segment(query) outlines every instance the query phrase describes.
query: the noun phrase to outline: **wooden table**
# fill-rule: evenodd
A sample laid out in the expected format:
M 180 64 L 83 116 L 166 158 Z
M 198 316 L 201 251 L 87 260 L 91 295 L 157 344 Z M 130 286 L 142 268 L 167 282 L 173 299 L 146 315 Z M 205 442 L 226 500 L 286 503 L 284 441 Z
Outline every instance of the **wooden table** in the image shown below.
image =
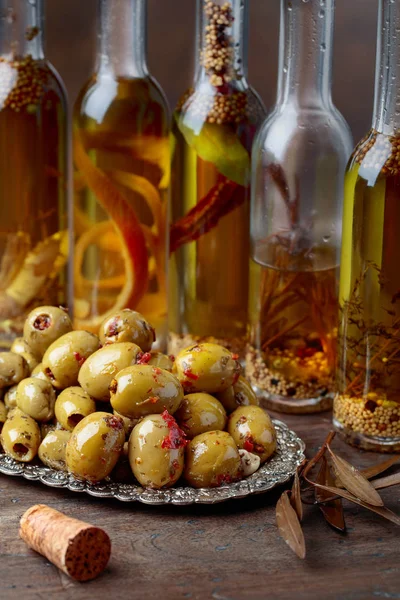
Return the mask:
M 306 507 L 304 526 L 307 546 L 307 558 L 303 562 L 295 557 L 277 533 L 274 508 L 279 491 L 214 506 L 172 507 L 152 507 L 101 500 L 62 490 L 56 490 L 20 479 L 0 475 L 0 596 L 1 600 L 69 599 L 107 598 L 111 600 L 133 598 L 142 600 L 187 599 L 236 600 L 242 599 L 339 600 L 400 599 L 400 577 L 399 528 L 362 508 L 346 503 L 347 534 L 335 533 L 325 522 L 316 507 Z M 37 502 L 45 503 L 74 517 L 86 519 L 108 531 L 113 543 L 112 557 L 106 572 L 96 580 L 83 585 L 73 582 L 40 556 L 28 549 L 18 536 L 18 520 L 28 507 Z M 288 416 L 284 419 L 307 443 L 308 453 L 315 453 L 330 428 L 330 417 L 328 413 L 321 416 L 302 417 Z M 360 467 L 382 460 L 378 455 L 363 453 L 347 447 L 341 440 L 335 439 L 335 449 Z M 397 487 L 383 491 L 382 495 L 388 507 L 400 513 L 400 500 Z

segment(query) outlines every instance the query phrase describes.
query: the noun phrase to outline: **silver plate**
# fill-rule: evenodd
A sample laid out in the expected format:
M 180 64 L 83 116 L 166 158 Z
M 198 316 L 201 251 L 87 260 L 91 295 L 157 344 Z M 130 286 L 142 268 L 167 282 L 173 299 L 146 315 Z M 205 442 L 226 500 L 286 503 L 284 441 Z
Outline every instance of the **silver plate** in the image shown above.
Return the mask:
M 125 502 L 139 501 L 146 504 L 155 505 L 173 504 L 178 505 L 187 505 L 195 503 L 212 504 L 238 498 L 243 498 L 250 495 L 265 492 L 288 481 L 294 474 L 297 468 L 304 460 L 305 443 L 291 430 L 283 422 L 273 419 L 277 434 L 277 450 L 272 459 L 265 464 L 255 473 L 249 477 L 237 483 L 229 484 L 216 488 L 207 488 L 197 489 L 186 486 L 180 486 L 163 490 L 157 490 L 145 489 L 135 484 L 116 483 L 109 480 L 96 484 L 80 481 L 63 472 L 57 471 L 44 466 L 21 463 L 4 454 L 0 454 L 0 473 L 12 476 L 21 476 L 29 480 L 41 482 L 49 487 L 65 488 L 75 492 L 85 492 L 93 496 L 103 498 L 112 498 Z

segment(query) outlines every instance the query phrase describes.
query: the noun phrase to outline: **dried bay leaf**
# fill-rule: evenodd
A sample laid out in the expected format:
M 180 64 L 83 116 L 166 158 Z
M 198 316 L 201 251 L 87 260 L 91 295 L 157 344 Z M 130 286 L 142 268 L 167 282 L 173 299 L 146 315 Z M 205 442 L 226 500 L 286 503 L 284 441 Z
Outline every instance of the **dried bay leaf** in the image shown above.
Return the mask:
M 276 518 L 277 524 L 280 534 L 284 540 L 292 550 L 299 558 L 304 559 L 306 554 L 304 535 L 297 515 L 295 510 L 290 503 L 288 491 L 284 491 L 276 505 Z
M 347 490 L 357 498 L 364 502 L 373 506 L 383 506 L 383 501 L 378 493 L 372 485 L 356 468 L 339 456 L 334 453 L 328 444 L 327 448 L 330 454 L 336 475 Z
M 334 528 L 342 532 L 346 530 L 342 501 L 339 499 L 335 499 L 329 501 L 324 504 L 320 504 L 319 507 L 326 521 Z M 329 486 L 334 486 L 334 480 L 325 456 L 323 456 L 321 467 L 316 479 L 317 483 Z M 322 502 L 326 499 L 327 500 L 332 494 L 318 487 L 315 487 L 315 496 L 318 502 Z
M 376 489 L 382 489 L 396 485 L 400 485 L 400 473 L 396 473 L 388 476 L 377 479 L 372 482 L 373 487 Z
M 313 485 L 321 489 L 325 490 L 329 492 L 333 495 L 336 495 L 348 500 L 365 508 L 381 516 L 398 525 L 400 525 L 400 517 L 385 507 L 372 505 L 354 496 L 346 490 L 338 488 L 333 486 L 329 486 L 317 483 L 312 481 L 307 478 L 306 480 Z
M 368 479 L 376 476 L 382 473 L 392 466 L 400 461 L 400 457 L 396 455 L 391 457 L 387 460 L 383 462 L 373 466 L 367 468 L 361 471 L 362 475 Z
M 296 471 L 292 488 L 290 500 L 291 504 L 295 511 L 300 521 L 302 520 L 303 516 L 303 507 L 301 497 L 300 478 L 299 480 L 298 469 Z

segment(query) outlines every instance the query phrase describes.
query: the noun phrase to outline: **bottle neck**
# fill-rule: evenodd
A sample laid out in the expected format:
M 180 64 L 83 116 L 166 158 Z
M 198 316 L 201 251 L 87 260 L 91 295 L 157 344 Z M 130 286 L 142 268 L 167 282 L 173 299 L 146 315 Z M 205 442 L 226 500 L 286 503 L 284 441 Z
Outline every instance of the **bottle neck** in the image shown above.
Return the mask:
M 147 7 L 146 0 L 99 0 L 100 24 L 98 42 L 98 71 L 100 75 L 110 75 L 114 78 L 123 77 L 141 78 L 146 76 L 148 72 L 146 61 L 146 25 Z
M 222 90 L 227 85 L 236 81 L 245 80 L 247 76 L 248 15 L 248 0 L 197 0 L 197 43 L 195 79 L 196 83 L 207 81 L 214 87 Z
M 400 30 L 400 0 L 380 0 L 378 24 L 378 32 L 375 83 L 375 96 L 373 122 L 372 126 L 381 133 L 388 135 L 400 135 L 400 42 L 397 35 Z
M 281 0 L 280 42 L 279 57 L 279 73 L 277 99 L 278 106 L 287 102 L 294 103 L 303 108 L 315 108 L 330 104 L 331 98 L 332 46 L 334 12 L 335 0 Z
M 30 56 L 36 60 L 44 58 L 43 46 L 44 28 L 44 17 L 42 0 L 0 0 L 0 56 L 11 60 L 19 57 Z

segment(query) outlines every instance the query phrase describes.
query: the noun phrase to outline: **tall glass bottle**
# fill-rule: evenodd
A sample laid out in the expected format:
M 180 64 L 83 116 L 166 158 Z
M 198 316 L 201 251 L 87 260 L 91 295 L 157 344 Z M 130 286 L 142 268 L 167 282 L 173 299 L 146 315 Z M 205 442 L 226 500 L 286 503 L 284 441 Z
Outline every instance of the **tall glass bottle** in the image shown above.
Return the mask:
M 346 172 L 342 257 L 339 295 L 341 311 L 339 354 L 337 384 L 338 390 L 334 406 L 334 425 L 350 443 L 363 448 L 381 451 L 400 451 L 400 241 L 399 233 L 400 225 L 400 42 L 397 34 L 400 29 L 400 1 L 381 0 L 378 33 L 374 114 L 371 131 L 355 148 Z
M 169 116 L 165 97 L 159 85 L 150 75 L 146 63 L 146 0 L 99 0 L 100 27 L 97 66 L 95 72 L 80 93 L 74 108 L 74 128 L 75 198 L 74 205 L 75 243 L 74 272 L 75 298 L 75 323 L 77 327 L 96 331 L 101 321 L 113 312 L 125 308 L 135 309 L 143 313 L 156 328 L 158 347 L 163 348 L 166 343 L 167 319 L 167 255 L 168 197 L 170 174 Z
M 278 89 L 276 105 L 259 132 L 253 150 L 253 177 L 251 220 L 251 245 L 249 333 L 249 344 L 246 360 L 247 376 L 270 408 L 286 412 L 313 412 L 330 408 L 332 401 L 338 307 L 337 290 L 338 252 L 340 245 L 344 171 L 351 149 L 351 137 L 344 119 L 333 105 L 331 97 L 331 76 L 334 0 L 281 0 L 280 51 Z
M 0 347 L 8 348 L 14 336 L 21 334 L 25 315 L 35 306 L 43 304 L 67 304 L 68 211 L 68 150 L 67 139 L 66 94 L 59 76 L 45 57 L 43 47 L 44 20 L 42 0 L 0 0 Z
M 251 164 L 250 155 L 254 135 L 265 115 L 263 104 L 247 82 L 248 0 L 197 0 L 197 62 L 193 87 L 181 99 L 174 114 L 173 130 L 175 143 L 173 161 L 172 190 L 172 210 L 170 276 L 170 339 L 169 350 L 174 354 L 184 347 L 201 340 L 219 341 L 244 357 L 248 302 L 249 206 Z

